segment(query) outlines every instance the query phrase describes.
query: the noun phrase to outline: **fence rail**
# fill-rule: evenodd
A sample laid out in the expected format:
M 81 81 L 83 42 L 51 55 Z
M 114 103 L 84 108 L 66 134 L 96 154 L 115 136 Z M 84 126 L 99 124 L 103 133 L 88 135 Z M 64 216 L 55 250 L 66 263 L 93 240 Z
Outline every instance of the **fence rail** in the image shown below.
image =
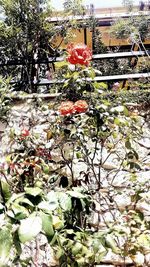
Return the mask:
M 105 20 L 109 19 L 124 18 L 129 18 L 131 15 L 130 14 L 126 12 L 122 12 L 118 13 L 114 12 L 115 13 L 107 14 L 94 14 L 94 17 L 97 19 Z M 91 18 L 91 15 L 84 15 L 80 16 L 76 16 L 72 17 L 73 16 L 67 16 L 66 18 L 58 16 L 57 17 L 49 18 L 48 18 L 45 20 L 51 23 L 52 22 L 57 22 L 55 23 L 62 21 L 67 20 L 69 21 L 73 19 L 73 18 L 78 21 L 83 21 L 83 20 L 85 21 Z M 132 12 L 132 16 L 134 17 L 142 15 L 141 14 L 145 16 L 149 16 L 149 11 L 140 11 L 138 12 Z
M 87 78 L 77 79 L 76 83 L 77 82 L 80 83 L 81 81 L 90 82 L 96 82 L 113 81 L 118 81 L 132 79 L 146 78 L 150 78 L 150 72 L 146 73 L 141 73 L 125 74 L 121 75 L 103 76 L 98 76 L 92 79 L 91 78 Z M 56 84 L 63 84 L 68 80 L 66 79 L 61 79 L 63 80 L 56 79 L 50 80 L 46 79 L 42 79 L 38 82 L 34 84 L 37 86 L 46 86 Z M 11 84 L 15 84 L 21 81 L 13 81 L 13 80 L 9 83 Z
M 110 59 L 113 58 L 117 59 L 118 58 L 125 58 L 138 57 L 150 55 L 150 51 L 148 50 L 144 51 L 140 51 L 124 52 L 109 53 L 101 54 L 97 54 L 92 56 L 92 60 Z M 48 58 L 47 59 L 31 60 L 30 64 L 40 64 L 56 62 L 61 62 L 65 61 L 65 57 L 63 56 L 58 57 L 54 56 Z M 7 65 L 11 66 L 20 65 L 26 65 L 26 63 L 24 59 L 19 59 L 21 60 L 9 60 L 0 63 L 0 67 L 7 66 Z

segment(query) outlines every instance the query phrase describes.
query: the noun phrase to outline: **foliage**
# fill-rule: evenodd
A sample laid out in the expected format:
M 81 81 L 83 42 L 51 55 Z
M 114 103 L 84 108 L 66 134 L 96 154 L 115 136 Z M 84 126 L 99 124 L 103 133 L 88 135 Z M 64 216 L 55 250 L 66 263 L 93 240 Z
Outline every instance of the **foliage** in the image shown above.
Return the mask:
M 9 86 L 10 79 L 3 79 L 0 75 L 0 119 L 2 120 L 6 120 L 8 116 L 8 114 L 10 107 L 11 100 L 9 94 L 10 96 L 10 84 Z
M 54 14 L 52 8 L 45 0 L 41 1 L 32 0 L 26 1 L 9 1 L 1 0 L 0 5 L 4 14 L 4 21 L 0 21 L 0 45 L 1 49 L 0 53 L 1 59 L 1 75 L 7 77 L 11 75 L 16 83 L 15 90 L 33 91 L 36 90 L 36 83 L 39 79 L 39 72 L 44 74 L 46 77 L 46 72 L 49 72 L 51 68 L 55 68 L 53 64 L 48 63 L 48 57 L 60 55 L 59 47 L 64 39 L 65 42 L 69 38 L 70 30 L 70 25 L 75 27 L 76 23 L 73 18 L 72 21 L 61 23 L 56 26 L 55 23 L 49 23 L 50 18 Z M 59 35 L 61 38 L 60 44 L 56 44 L 56 39 Z M 41 62 L 45 65 L 36 65 Z M 64 13 L 64 18 L 68 14 Z M 8 60 L 12 63 L 7 64 Z
M 99 70 L 104 76 L 111 75 L 121 75 L 125 73 L 127 74 L 135 72 L 137 72 L 136 66 L 134 70 L 133 71 L 132 65 L 130 59 L 117 59 L 113 58 L 111 59 L 103 59 L 99 61 L 95 60 L 96 61 L 92 61 L 93 67 Z M 142 70 L 142 65 L 141 68 Z M 111 81 L 110 84 L 111 86 Z
M 147 38 L 148 40 L 150 32 L 149 26 L 150 27 L 149 23 L 149 19 L 148 16 L 142 15 L 142 14 L 138 16 L 133 16 L 131 15 L 128 19 L 124 20 L 123 19 L 119 19 L 112 25 L 111 30 L 111 34 L 116 37 L 121 39 L 124 38 L 129 40 L 129 43 L 140 43 L 146 39 Z
M 138 81 L 140 82 L 131 81 L 133 82 L 128 83 L 130 90 L 122 90 L 117 93 L 113 93 L 113 99 L 117 102 L 119 97 L 120 98 L 122 99 L 127 103 L 131 103 L 138 104 L 144 107 L 149 107 L 150 99 L 149 83 L 145 82 L 145 83 Z M 110 94 L 110 99 L 112 95 L 112 94 Z M 131 105 L 132 107 L 132 104 Z
M 0 43 L 1 49 L 0 53 L 1 57 L 1 74 L 5 77 L 11 76 L 15 84 L 14 87 L 15 90 L 21 90 L 30 92 L 33 91 L 37 91 L 36 83 L 42 78 L 46 78 L 50 79 L 56 76 L 54 63 L 48 63 L 49 56 L 56 57 L 62 53 L 59 48 L 63 42 L 69 43 L 73 36 L 73 29 L 79 29 L 84 26 L 83 23 L 77 22 L 73 15 L 70 21 L 66 20 L 66 18 L 69 14 L 66 7 L 64 10 L 62 20 L 64 19 L 62 26 L 62 21 L 55 23 L 50 23 L 52 15 L 55 15 L 52 8 L 48 5 L 46 1 L 39 2 L 31 0 L 27 3 L 27 1 L 9 1 L 2 0 L 0 4 L 5 14 L 4 21 L 0 21 Z M 124 22 L 118 21 L 114 26 L 113 34 L 117 34 L 118 37 L 122 36 L 131 37 L 132 41 L 139 42 L 139 38 L 144 38 L 148 32 L 149 23 L 146 17 L 142 16 L 138 18 L 132 17 L 128 26 L 127 27 L 128 21 Z M 132 65 L 129 60 L 114 60 L 109 59 L 107 63 L 105 59 L 100 62 L 94 62 L 93 66 L 101 71 L 103 75 L 114 74 L 123 74 L 126 70 L 127 74 L 132 72 Z M 107 51 L 107 49 L 103 44 L 101 40 L 101 34 L 97 27 L 97 19 L 92 16 L 87 22 L 85 26 L 91 29 L 93 37 L 93 53 L 102 53 Z M 141 71 L 146 67 L 136 67 L 133 72 Z M 79 10 L 83 3 L 78 4 L 78 0 L 74 8 Z M 9 64 L 5 66 L 9 60 L 14 64 L 19 64 L 15 66 Z M 65 69 L 60 69 L 58 75 L 59 77 Z M 74 5 L 74 2 L 68 1 L 67 5 Z M 35 64 L 41 60 L 44 64 Z M 149 70 L 148 64 L 143 64 L 147 66 L 145 71 Z M 60 43 L 56 42 L 59 35 Z M 137 32 L 134 35 L 133 32 Z
M 93 33 L 93 38 L 92 36 L 94 46 L 93 49 L 93 53 L 95 54 L 106 53 L 107 51 L 107 46 L 106 48 L 103 42 L 102 43 L 102 38 L 100 30 L 96 28 Z
M 64 8 L 64 12 L 65 11 L 70 15 L 82 15 L 86 12 L 85 11 L 84 7 L 82 3 L 84 1 L 80 0 L 65 0 L 63 4 Z
M 102 43 L 102 38 L 100 30 L 98 28 L 98 24 L 99 22 L 97 18 L 96 19 L 94 15 L 93 15 L 88 19 L 87 19 L 86 23 L 86 27 L 89 28 L 89 29 L 92 33 L 92 48 L 93 54 L 98 54 L 107 52 L 107 46 L 106 48 L 103 42 Z
M 34 63 L 32 66 L 33 59 L 35 59 L 34 53 L 38 53 L 46 56 L 45 51 L 49 52 L 48 45 L 49 34 L 44 25 L 44 15 L 41 11 L 38 1 L 32 0 L 28 1 L 9 1 L 1 0 L 0 4 L 3 9 L 5 17 L 4 21 L 1 22 L 0 29 L 0 34 L 1 40 L 0 45 L 2 48 L 1 53 L 4 64 L 7 59 L 15 61 L 17 66 L 5 67 L 2 72 L 5 76 L 12 74 L 15 78 L 21 78 L 21 85 L 25 90 L 29 83 L 33 82 L 35 74 L 35 70 Z M 24 63 L 22 69 L 20 67 L 16 62 L 21 61 Z M 45 1 L 41 1 L 41 5 L 45 3 Z M 18 72 L 22 76 L 18 77 Z
M 124 6 L 125 7 L 126 7 L 129 12 L 132 12 L 133 8 L 133 0 L 123 0 L 122 3 Z

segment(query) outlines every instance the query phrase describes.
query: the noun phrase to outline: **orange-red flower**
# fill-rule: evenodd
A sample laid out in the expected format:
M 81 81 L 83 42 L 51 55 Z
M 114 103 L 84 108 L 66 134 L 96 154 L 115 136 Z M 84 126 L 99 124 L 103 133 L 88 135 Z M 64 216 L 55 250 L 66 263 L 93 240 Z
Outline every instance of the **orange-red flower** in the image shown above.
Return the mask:
M 29 136 L 30 132 L 26 129 L 23 129 L 21 133 L 22 138 L 23 137 L 25 137 Z
M 74 111 L 78 113 L 86 112 L 88 108 L 88 105 L 86 101 L 84 100 L 79 100 L 75 102 L 74 107 Z
M 69 45 L 68 45 L 67 49 L 68 55 L 69 53 L 67 60 L 72 64 L 79 64 L 87 66 L 89 65 L 89 60 L 90 62 L 92 58 L 92 54 L 91 50 L 85 45 L 83 44 L 79 44 L 75 45 L 71 44 Z
M 61 115 L 69 115 L 73 113 L 74 111 L 74 106 L 73 102 L 69 101 L 64 101 L 66 102 L 62 102 L 59 108 L 59 111 Z
M 84 100 L 79 100 L 74 103 L 70 101 L 62 102 L 59 108 L 59 111 L 61 115 L 69 115 L 73 113 L 82 113 L 87 111 L 88 107 L 88 105 L 86 101 Z

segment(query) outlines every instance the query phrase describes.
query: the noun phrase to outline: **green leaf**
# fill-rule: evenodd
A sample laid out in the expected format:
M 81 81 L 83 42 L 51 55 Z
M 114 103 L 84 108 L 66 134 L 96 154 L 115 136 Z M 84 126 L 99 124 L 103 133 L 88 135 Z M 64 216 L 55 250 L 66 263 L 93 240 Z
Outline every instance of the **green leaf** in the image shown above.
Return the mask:
M 129 116 L 129 112 L 127 108 L 125 106 L 124 109 L 124 114 L 125 116 Z
M 62 209 L 66 211 L 71 210 L 72 205 L 71 202 L 71 197 L 66 194 L 67 193 L 62 192 L 58 192 L 57 194 L 59 203 Z
M 93 85 L 95 89 L 99 89 L 99 83 L 98 82 L 94 82 Z
M 134 150 L 133 151 L 134 155 L 137 160 L 139 159 L 139 157 L 138 153 Z
M 141 166 L 139 164 L 135 163 L 134 164 L 134 168 L 138 170 L 141 170 Z
M 98 251 L 100 252 L 96 253 L 95 258 L 95 262 L 96 260 L 97 264 L 100 264 L 102 260 L 104 257 L 105 255 L 106 257 L 107 251 L 104 247 L 103 251 Z
M 131 144 L 129 140 L 125 142 L 125 146 L 127 149 L 131 149 Z
M 51 201 L 51 203 L 44 201 L 42 201 L 38 204 L 38 208 L 42 210 L 47 212 L 48 213 L 49 213 L 59 207 L 58 202 L 57 203 L 53 202 L 53 204 Z
M 26 187 L 25 189 L 25 193 L 32 196 L 37 197 L 35 196 L 41 195 L 42 191 L 43 190 L 38 187 L 33 188 L 31 187 Z
M 58 235 L 56 231 L 50 243 L 51 246 L 55 245 L 54 244 L 58 242 L 57 238 L 58 240 Z
M 12 210 L 14 213 L 14 218 L 20 220 L 25 218 L 28 217 L 29 213 L 27 209 L 24 207 L 16 203 L 15 202 L 12 206 Z
M 30 266 L 31 260 L 32 262 L 32 257 L 28 257 L 24 259 L 19 259 L 19 261 L 21 265 L 21 267 L 26 267 Z
M 149 200 L 150 198 L 150 192 L 145 192 L 147 193 L 140 193 L 139 195 L 145 200 Z
M 42 166 L 43 171 L 45 174 L 49 174 L 50 173 L 50 169 L 48 165 L 44 164 Z
M 78 267 L 83 266 L 84 266 L 85 262 L 85 258 L 83 257 L 80 258 L 75 261 L 78 263 Z
M 18 255 L 20 255 L 22 251 L 21 246 L 21 244 L 19 239 L 18 232 L 16 231 L 13 236 L 13 243 L 15 247 L 17 254 Z
M 17 194 L 16 193 L 12 194 L 12 195 L 8 202 L 7 201 L 7 206 L 8 206 L 13 203 L 14 203 L 15 200 L 19 198 L 24 196 L 24 193 L 19 193 Z
M 108 108 L 108 105 L 102 104 L 100 105 L 96 108 L 104 110 L 105 112 Z
M 12 236 L 10 230 L 8 228 L 4 227 L 5 228 L 0 229 L 0 267 L 5 267 L 8 260 L 8 256 L 9 256 L 12 244 Z
M 77 159 L 80 159 L 82 156 L 81 152 L 76 152 L 76 155 Z
M 108 85 L 105 83 L 101 82 L 100 84 L 99 82 L 99 88 L 108 89 Z
M 72 248 L 72 254 L 75 256 L 83 252 L 82 251 L 83 246 L 80 242 L 76 242 Z
M 16 203 L 26 204 L 32 207 L 34 207 L 33 203 L 28 199 L 24 197 L 22 197 L 18 199 L 17 198 Z
M 64 227 L 64 223 L 63 220 L 62 220 L 57 216 L 53 216 L 52 219 L 53 223 L 53 227 L 57 230 L 59 230 L 63 228 Z
M 5 201 L 6 203 L 8 201 L 11 196 L 10 190 L 10 186 L 9 185 L 6 181 L 2 180 L 1 181 L 1 187 Z
M 54 183 L 58 180 L 59 176 L 60 175 L 54 175 L 49 178 L 49 182 L 50 184 Z
M 56 259 L 60 259 L 64 254 L 63 248 L 62 250 L 59 246 L 56 253 Z
M 85 198 L 86 196 L 81 193 L 77 191 L 68 191 L 67 193 L 72 197 L 79 198 L 80 199 L 81 198 Z
M 119 118 L 115 118 L 114 120 L 114 124 L 118 125 L 118 127 L 121 123 L 120 119 Z
M 50 210 L 54 210 L 59 207 L 58 199 L 57 198 L 57 194 L 53 191 L 52 191 L 48 193 L 47 196 L 49 207 Z
M 116 242 L 110 234 L 107 234 L 105 238 L 106 245 L 109 249 L 110 247 L 114 253 L 118 253 L 119 252 L 119 248 L 117 246 Z
M 32 214 L 31 216 L 26 219 L 22 220 L 18 231 L 20 241 L 23 243 L 24 243 L 31 240 L 35 238 L 42 229 L 42 219 L 38 216 L 36 214 Z
M 96 239 L 95 239 L 93 243 L 93 247 L 94 253 L 96 256 L 96 262 L 98 262 L 99 263 L 104 255 L 106 255 L 107 251 L 105 247 L 102 245 L 100 240 Z
M 142 247 L 144 247 L 148 249 L 149 251 L 150 247 L 150 238 L 149 234 L 142 234 L 138 237 L 137 238 L 137 243 Z
M 68 235 L 72 235 L 75 234 L 74 230 L 72 229 L 67 229 L 66 232 Z
M 124 112 L 124 106 L 120 106 L 122 105 L 115 107 L 111 108 L 111 110 L 109 111 L 114 112 L 118 112 L 119 113 Z
M 97 239 L 94 239 L 92 246 L 95 254 L 99 251 L 100 243 L 101 242 Z
M 52 216 L 48 214 L 46 214 L 42 212 L 41 211 L 40 216 L 42 220 L 42 228 L 44 231 L 47 237 L 51 238 L 52 239 L 54 235 L 54 231 L 52 223 Z

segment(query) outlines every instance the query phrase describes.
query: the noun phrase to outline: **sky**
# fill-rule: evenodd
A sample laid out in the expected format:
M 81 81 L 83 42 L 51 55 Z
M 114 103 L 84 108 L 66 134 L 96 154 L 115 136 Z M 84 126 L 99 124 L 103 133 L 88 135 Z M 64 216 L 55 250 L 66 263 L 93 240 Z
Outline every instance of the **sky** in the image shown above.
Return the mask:
M 122 6 L 122 0 L 83 0 L 83 2 L 85 5 L 89 5 L 89 4 L 93 3 L 95 8 L 100 7 L 100 8 L 105 7 L 109 7 Z M 63 0 L 51 0 L 52 6 L 58 9 L 62 8 L 63 6 Z M 134 4 L 139 4 L 139 0 L 134 0 Z

